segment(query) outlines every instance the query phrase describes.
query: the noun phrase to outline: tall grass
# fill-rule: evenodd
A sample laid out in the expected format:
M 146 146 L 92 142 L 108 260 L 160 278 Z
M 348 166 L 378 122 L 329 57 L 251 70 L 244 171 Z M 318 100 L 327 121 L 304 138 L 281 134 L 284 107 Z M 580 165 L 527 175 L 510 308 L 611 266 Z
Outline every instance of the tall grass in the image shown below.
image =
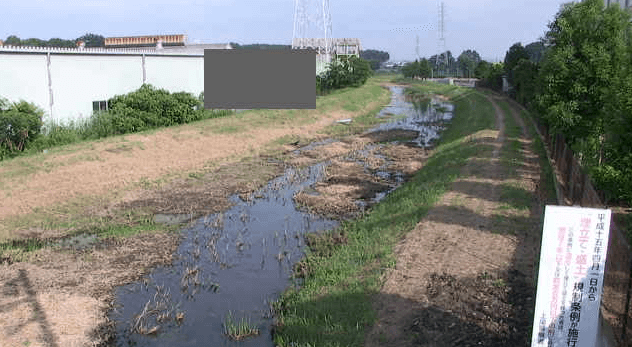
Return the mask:
M 88 140 L 95 140 L 107 137 L 124 134 L 116 124 L 118 116 L 110 112 L 98 112 L 86 119 L 72 120 L 68 121 L 50 120 L 45 121 L 41 131 L 41 135 L 34 142 L 30 143 L 25 153 L 40 152 L 47 149 Z M 214 118 L 224 117 L 234 113 L 232 110 L 197 110 L 194 115 L 187 123 Z

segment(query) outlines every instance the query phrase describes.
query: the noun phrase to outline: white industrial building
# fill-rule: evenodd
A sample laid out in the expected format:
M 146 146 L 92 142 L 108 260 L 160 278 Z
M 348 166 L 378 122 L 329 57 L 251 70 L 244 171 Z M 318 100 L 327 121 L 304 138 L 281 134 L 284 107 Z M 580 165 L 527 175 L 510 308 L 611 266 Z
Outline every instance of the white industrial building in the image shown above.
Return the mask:
M 311 49 L 316 51 L 316 73 L 317 75 L 325 71 L 333 56 L 354 56 L 359 57 L 362 49 L 360 39 L 356 38 L 331 38 L 327 39 L 323 38 L 294 38 L 292 42 L 292 49 Z M 330 55 L 326 52 L 329 45 Z
M 15 47 L 8 46 L 0 47 L 0 96 L 12 101 L 24 100 L 36 104 L 46 112 L 46 119 L 61 121 L 75 120 L 91 116 L 95 108 L 105 108 L 105 101 L 114 96 L 131 92 L 137 89 L 145 82 L 172 92 L 186 91 L 198 96 L 204 89 L 204 49 L 215 48 L 231 48 L 225 45 L 203 45 L 194 47 L 175 47 L 167 49 L 146 48 L 142 49 L 72 48 Z

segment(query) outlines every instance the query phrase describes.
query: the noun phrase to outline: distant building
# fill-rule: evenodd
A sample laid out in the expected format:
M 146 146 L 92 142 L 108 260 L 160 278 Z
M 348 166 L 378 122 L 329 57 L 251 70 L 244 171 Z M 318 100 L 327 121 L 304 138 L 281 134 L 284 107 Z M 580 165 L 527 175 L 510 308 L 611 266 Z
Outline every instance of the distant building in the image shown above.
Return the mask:
M 160 40 L 163 46 L 185 46 L 187 39 L 186 35 L 180 34 L 177 35 L 152 35 L 140 36 L 118 37 L 111 37 L 105 38 L 105 43 L 104 41 L 105 48 L 128 48 L 151 47 L 155 47 Z
M 167 53 L 188 54 L 198 54 L 203 55 L 205 49 L 234 49 L 230 44 L 189 44 L 186 35 L 181 34 L 177 35 L 160 35 L 142 36 L 120 37 L 115 37 L 105 38 L 105 49 L 128 49 L 141 48 L 150 50 L 163 51 Z
M 3 46 L 3 42 L 4 41 L 0 40 L 0 47 Z
M 294 38 L 292 42 L 292 49 L 307 49 L 316 51 L 317 55 L 316 62 L 316 74 L 318 75 L 324 71 L 331 60 L 331 56 L 325 54 L 327 43 L 325 38 Z M 331 40 L 332 50 L 335 55 L 348 57 L 353 56 L 359 57 L 362 48 L 359 38 L 332 38 Z
M 197 96 L 204 90 L 204 54 L 197 52 L 171 52 L 167 49 L 157 50 L 153 47 L 147 48 L 123 48 L 111 49 L 82 47 L 80 44 L 77 48 L 43 47 L 16 47 L 8 46 L 0 47 L 0 63 L 3 67 L 0 71 L 0 95 L 12 101 L 24 100 L 35 104 L 46 111 L 46 119 L 61 122 L 89 118 L 93 112 L 108 109 L 108 100 L 117 95 L 125 94 L 137 89 L 145 83 L 173 92 L 187 92 Z
M 332 46 L 333 52 L 337 55 L 353 55 L 359 57 L 360 51 L 362 50 L 361 43 L 359 38 L 332 38 Z M 324 38 L 294 38 L 292 44 L 292 48 L 297 49 L 316 49 L 319 53 L 325 51 L 326 41 Z

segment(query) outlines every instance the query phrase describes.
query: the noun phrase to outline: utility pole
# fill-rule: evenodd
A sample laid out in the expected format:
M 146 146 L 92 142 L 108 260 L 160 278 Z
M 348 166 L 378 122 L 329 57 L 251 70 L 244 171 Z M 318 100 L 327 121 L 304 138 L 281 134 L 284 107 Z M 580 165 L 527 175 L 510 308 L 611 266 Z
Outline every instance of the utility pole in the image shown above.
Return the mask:
M 416 53 L 417 61 L 421 60 L 420 59 L 419 50 L 419 37 L 417 33 L 416 38 Z

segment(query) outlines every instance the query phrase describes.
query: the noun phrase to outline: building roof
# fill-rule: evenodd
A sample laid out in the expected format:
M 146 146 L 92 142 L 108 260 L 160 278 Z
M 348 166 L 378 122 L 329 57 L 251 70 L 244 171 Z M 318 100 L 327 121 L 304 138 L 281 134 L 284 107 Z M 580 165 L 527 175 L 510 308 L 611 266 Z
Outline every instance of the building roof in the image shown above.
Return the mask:
M 133 55 L 178 56 L 199 56 L 203 57 L 203 51 L 173 51 L 166 49 L 156 50 L 155 47 L 139 48 L 73 48 L 45 47 L 17 46 L 2 46 L 0 49 L 0 54 L 70 54 L 93 55 Z
M 165 45 L 185 45 L 187 41 L 187 36 L 183 34 L 176 34 L 174 35 L 149 35 L 137 36 L 115 37 L 111 37 L 105 38 L 104 43 L 105 47 L 134 47 L 155 45 L 159 40 Z
M 199 53 L 203 54 L 205 49 L 233 49 L 232 45 L 228 44 L 189 44 L 182 46 L 163 46 L 162 49 L 157 49 L 154 47 L 157 51 L 176 52 L 182 52 Z

